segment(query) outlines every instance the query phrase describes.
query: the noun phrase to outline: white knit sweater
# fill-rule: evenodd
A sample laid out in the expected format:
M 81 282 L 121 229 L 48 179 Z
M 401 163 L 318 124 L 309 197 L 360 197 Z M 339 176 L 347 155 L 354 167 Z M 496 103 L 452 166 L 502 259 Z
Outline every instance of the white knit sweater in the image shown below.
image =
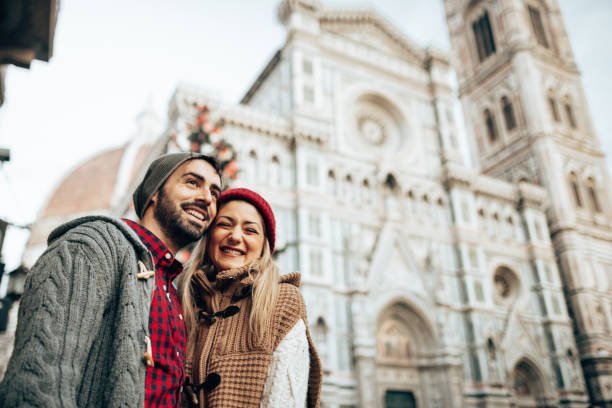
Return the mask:
M 309 348 L 304 321 L 299 319 L 296 324 L 280 343 L 272 356 L 260 406 L 266 408 L 284 407 L 289 408 L 306 408 L 309 373 Z

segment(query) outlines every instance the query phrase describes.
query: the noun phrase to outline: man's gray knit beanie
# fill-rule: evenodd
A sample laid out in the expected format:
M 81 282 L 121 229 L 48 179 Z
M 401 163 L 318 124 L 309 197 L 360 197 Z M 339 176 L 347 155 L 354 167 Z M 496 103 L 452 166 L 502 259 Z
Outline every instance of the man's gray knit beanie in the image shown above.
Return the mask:
M 152 197 L 161 187 L 168 178 L 177 168 L 188 160 L 199 159 L 207 161 L 219 173 L 219 166 L 214 158 L 202 154 L 189 152 L 167 154 L 159 157 L 151 163 L 143 179 L 134 192 L 133 197 L 134 209 L 139 218 L 141 218 L 149 204 Z

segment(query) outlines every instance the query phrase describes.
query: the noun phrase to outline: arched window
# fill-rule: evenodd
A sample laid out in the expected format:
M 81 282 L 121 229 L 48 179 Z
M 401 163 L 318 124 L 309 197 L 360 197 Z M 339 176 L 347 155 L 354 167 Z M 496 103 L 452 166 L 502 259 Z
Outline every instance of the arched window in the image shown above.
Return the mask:
M 483 61 L 490 55 L 494 54 L 496 50 L 494 37 L 487 10 L 472 24 L 472 29 L 474 34 L 479 61 Z
M 487 352 L 489 361 L 493 362 L 497 360 L 495 344 L 492 339 L 493 338 L 488 338 L 487 343 Z
M 361 190 L 361 199 L 366 203 L 370 203 L 372 198 L 372 192 L 370 189 L 370 184 L 369 180 L 364 178 L 363 180 L 362 180 L 360 192 Z
M 597 192 L 596 185 L 595 181 L 593 177 L 589 177 L 587 180 L 587 189 L 588 193 L 591 203 L 593 211 L 597 212 L 601 212 L 602 211 Z
M 534 35 L 538 44 L 546 48 L 549 47 L 543 22 L 540 11 L 536 8 L 530 5 L 528 9 L 529 14 Z
M 281 170 L 279 158 L 275 155 L 271 158 L 271 161 L 269 171 L 269 181 L 271 185 L 278 187 L 280 187 L 281 181 Z
M 566 100 L 564 103 L 565 114 L 566 114 L 568 122 L 571 127 L 571 128 L 575 129 L 577 128 L 577 124 L 572 105 L 570 101 Z
M 254 150 L 250 150 L 248 154 L 247 164 L 245 167 L 245 174 L 247 178 L 253 181 L 258 181 L 259 176 L 258 173 L 258 161 L 257 154 Z
M 336 175 L 333 169 L 330 169 L 327 174 L 327 192 L 334 195 L 338 193 L 336 186 Z
M 327 346 L 328 328 L 325 321 L 322 317 L 319 317 L 316 322 L 315 326 L 313 328 L 313 340 L 317 348 L 318 353 L 323 361 L 325 361 L 327 357 Z
M 386 178 L 384 183 L 386 187 L 392 191 L 396 191 L 399 187 L 399 185 L 396 179 L 393 174 L 389 173 Z
M 548 100 L 549 108 L 551 115 L 555 122 L 560 122 L 561 119 L 560 116 L 557 104 L 557 102 L 552 91 L 550 91 L 548 95 Z
M 484 114 L 484 118 L 487 131 L 487 135 L 490 143 L 494 143 L 498 138 L 497 128 L 496 125 L 495 120 L 493 115 L 489 109 L 485 109 Z
M 516 120 L 514 111 L 513 106 L 508 97 L 504 96 L 501 99 L 501 103 L 505 124 L 507 130 L 510 131 L 516 128 Z
M 572 191 L 574 199 L 575 204 L 578 208 L 583 206 L 582 201 L 580 190 L 576 174 L 573 172 L 571 172 L 569 178 L 570 187 Z

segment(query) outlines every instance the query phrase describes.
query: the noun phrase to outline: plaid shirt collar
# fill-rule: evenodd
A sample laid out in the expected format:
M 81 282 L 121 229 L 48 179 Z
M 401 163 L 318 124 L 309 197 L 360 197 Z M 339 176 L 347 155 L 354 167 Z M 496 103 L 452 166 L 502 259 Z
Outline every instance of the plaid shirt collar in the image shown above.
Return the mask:
M 123 219 L 123 220 L 129 227 L 133 229 L 143 243 L 152 254 L 156 270 L 161 270 L 165 277 L 171 281 L 182 272 L 182 264 L 176 260 L 167 247 L 160 239 L 145 227 L 131 220 Z

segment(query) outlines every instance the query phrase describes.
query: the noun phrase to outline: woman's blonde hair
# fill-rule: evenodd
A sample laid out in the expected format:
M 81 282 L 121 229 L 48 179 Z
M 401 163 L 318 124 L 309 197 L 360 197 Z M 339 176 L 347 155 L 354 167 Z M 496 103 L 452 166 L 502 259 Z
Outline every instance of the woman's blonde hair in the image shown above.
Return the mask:
M 249 326 L 256 338 L 262 338 L 272 317 L 278 295 L 279 270 L 272 257 L 268 241 L 264 234 L 264 244 L 261 257 L 254 261 L 247 272 L 253 279 L 252 296 L 252 305 L 249 320 Z M 185 271 L 181 274 L 178 280 L 178 286 L 189 340 L 195 340 L 195 335 L 198 322 L 197 314 L 196 297 L 210 296 L 212 299 L 215 290 L 212 286 L 203 289 L 204 293 L 196 293 L 192 281 L 196 273 L 201 269 L 206 273 L 214 267 L 207 253 L 208 241 L 208 232 L 197 244 L 189 261 L 186 265 Z M 212 312 L 218 311 L 218 305 L 211 303 Z M 215 226 L 210 226 L 209 231 Z

